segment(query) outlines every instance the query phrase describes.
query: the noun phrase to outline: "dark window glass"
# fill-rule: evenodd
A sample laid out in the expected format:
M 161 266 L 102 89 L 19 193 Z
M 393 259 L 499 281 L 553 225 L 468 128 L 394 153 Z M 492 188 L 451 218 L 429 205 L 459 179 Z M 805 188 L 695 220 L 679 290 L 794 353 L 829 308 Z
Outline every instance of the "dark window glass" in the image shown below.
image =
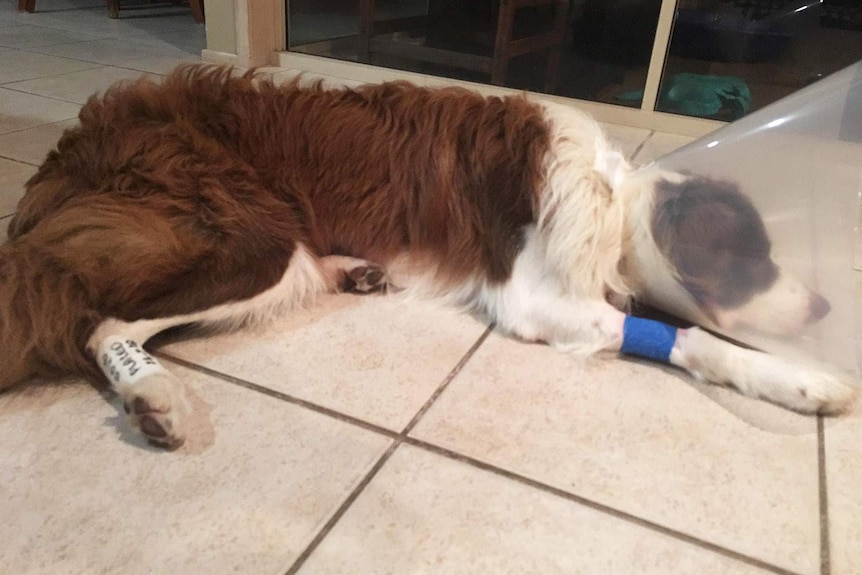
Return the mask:
M 851 0 L 679 0 L 671 42 L 660 90 L 658 110 L 730 121 L 779 99 L 804 86 L 857 61 L 862 57 L 862 1 Z
M 661 1 L 610 0 L 428 0 L 288 0 L 288 45 L 291 50 L 429 74 L 546 92 L 572 97 L 639 106 L 644 85 Z

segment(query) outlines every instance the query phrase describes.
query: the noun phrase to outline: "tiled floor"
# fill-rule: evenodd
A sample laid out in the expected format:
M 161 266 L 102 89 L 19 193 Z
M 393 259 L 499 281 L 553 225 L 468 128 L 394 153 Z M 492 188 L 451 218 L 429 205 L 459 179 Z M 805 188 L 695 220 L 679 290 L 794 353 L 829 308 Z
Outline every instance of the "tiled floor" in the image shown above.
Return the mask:
M 259 574 L 484 573 L 599 574 L 778 573 L 851 575 L 862 573 L 861 414 L 820 422 L 690 381 L 678 373 L 635 362 L 579 362 L 541 346 L 520 344 L 500 337 L 476 321 L 430 304 L 406 307 L 388 299 L 333 296 L 277 325 L 251 332 L 169 344 L 160 350 L 189 381 L 196 415 L 190 440 L 177 453 L 150 448 L 124 428 L 118 403 L 78 382 L 23 388 L 0 396 L 0 573 L 244 573 Z M 22 187 L 89 94 L 119 79 L 166 72 L 179 61 L 192 60 L 203 46 L 203 28 L 194 24 L 187 9 L 169 6 L 122 11 L 120 21 L 108 20 L 102 0 L 38 0 L 39 14 L 17 14 L 14 0 L 0 0 L 0 233 L 3 237 Z M 677 136 L 609 125 L 609 133 L 635 161 L 646 162 L 688 141 Z

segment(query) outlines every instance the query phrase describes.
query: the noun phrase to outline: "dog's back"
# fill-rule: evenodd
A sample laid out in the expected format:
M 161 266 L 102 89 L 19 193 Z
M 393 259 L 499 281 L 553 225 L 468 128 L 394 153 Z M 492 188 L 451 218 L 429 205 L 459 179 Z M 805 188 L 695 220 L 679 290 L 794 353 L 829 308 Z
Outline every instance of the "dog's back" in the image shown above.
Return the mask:
M 245 300 L 276 284 L 299 242 L 317 256 L 348 254 L 385 263 L 407 252 L 439 262 L 439 281 L 457 282 L 475 274 L 495 282 L 507 279 L 521 241 L 520 231 L 535 218 L 548 139 L 547 121 L 540 107 L 522 98 L 487 98 L 459 89 L 431 90 L 396 83 L 351 90 L 328 91 L 295 83 L 282 86 L 216 68 L 191 67 L 178 70 L 161 85 L 145 80 L 117 86 L 89 100 L 80 113 L 81 125 L 67 131 L 31 181 L 9 230 L 10 242 L 3 247 L 0 304 L 0 343 L 13 359 L 0 369 L 0 387 L 32 374 L 93 370 L 82 349 L 93 328 L 105 317 L 133 320 L 187 314 L 228 302 Z M 63 293 L 62 301 L 50 301 L 49 293 Z

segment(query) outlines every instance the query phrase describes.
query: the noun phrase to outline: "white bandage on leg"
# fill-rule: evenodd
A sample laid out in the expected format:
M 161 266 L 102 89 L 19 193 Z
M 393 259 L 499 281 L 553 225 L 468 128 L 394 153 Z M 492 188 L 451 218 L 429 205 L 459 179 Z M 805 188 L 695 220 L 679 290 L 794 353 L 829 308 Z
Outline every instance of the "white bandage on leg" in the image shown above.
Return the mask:
M 149 376 L 168 372 L 151 356 L 134 340 L 117 336 L 109 336 L 103 340 L 98 350 L 97 359 L 98 365 L 114 386 L 123 385 L 132 385 Z

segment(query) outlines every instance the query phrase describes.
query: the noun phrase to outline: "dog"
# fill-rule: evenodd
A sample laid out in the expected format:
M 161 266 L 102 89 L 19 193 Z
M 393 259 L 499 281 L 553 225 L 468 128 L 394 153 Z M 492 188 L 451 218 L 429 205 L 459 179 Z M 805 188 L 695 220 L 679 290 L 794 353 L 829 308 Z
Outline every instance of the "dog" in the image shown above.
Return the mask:
M 573 108 L 530 100 L 527 96 L 485 97 L 461 88 L 427 89 L 400 82 L 336 90 L 294 82 L 279 86 L 251 72 L 241 76 L 225 68 L 193 66 L 178 69 L 159 84 L 146 79 L 114 86 L 82 107 L 79 125 L 66 131 L 29 182 L 0 251 L 0 390 L 31 378 L 72 374 L 107 381 L 121 398 L 131 425 L 154 443 L 174 448 L 185 440 L 188 414 L 182 383 L 143 348 L 151 336 L 180 325 L 230 330 L 289 311 L 325 291 L 402 291 L 407 295 L 439 299 L 481 315 L 509 335 L 581 354 L 623 351 L 669 363 L 710 382 L 805 413 L 837 413 L 850 403 L 854 392 L 835 376 L 725 341 L 698 327 L 679 329 L 627 314 L 632 303 L 652 289 L 690 300 L 719 326 L 744 322 L 761 331 L 791 334 L 828 313 L 828 303 L 774 264 L 766 231 L 754 205 L 731 183 L 654 170 L 633 170 L 607 141 L 598 123 Z

